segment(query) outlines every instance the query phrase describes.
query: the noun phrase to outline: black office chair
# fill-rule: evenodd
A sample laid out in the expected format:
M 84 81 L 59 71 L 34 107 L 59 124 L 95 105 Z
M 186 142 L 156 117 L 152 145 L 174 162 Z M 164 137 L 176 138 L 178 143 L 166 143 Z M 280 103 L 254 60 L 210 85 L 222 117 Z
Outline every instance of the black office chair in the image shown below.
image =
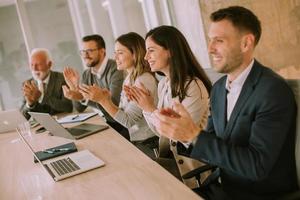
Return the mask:
M 298 187 L 300 186 L 300 79 L 290 79 L 286 80 L 288 84 L 292 89 L 294 93 L 297 104 L 297 117 L 296 138 L 295 151 L 296 167 L 297 173 Z M 300 198 L 300 188 L 298 188 L 299 189 L 295 192 L 285 195 L 280 199 L 284 200 L 299 200 Z
M 292 89 L 294 93 L 297 104 L 297 118 L 296 137 L 295 151 L 296 167 L 297 173 L 298 187 L 300 186 L 300 79 L 298 80 L 289 79 L 287 80 L 286 80 L 288 84 Z M 203 188 L 209 183 L 213 181 L 217 180 L 218 173 L 217 172 L 218 168 L 215 166 L 206 165 L 189 172 L 183 176 L 183 178 L 188 179 L 194 177 L 198 180 L 200 187 L 200 189 Z M 300 198 L 300 189 L 299 187 L 298 190 L 292 193 L 287 194 L 282 197 L 278 198 L 284 200 L 299 200 Z M 200 181 L 201 173 L 202 173 L 208 170 L 213 170 L 217 173 L 212 173 L 202 184 Z M 197 192 L 197 189 L 194 191 Z
M 182 176 L 183 179 L 189 179 L 195 177 L 198 183 L 199 187 L 194 189 L 195 192 L 200 189 L 206 186 L 213 181 L 217 180 L 219 173 L 215 171 L 219 170 L 218 169 L 216 166 L 208 165 L 209 164 L 202 166 L 191 171 Z M 200 181 L 203 180 L 201 177 L 201 176 L 204 172 L 208 172 L 206 171 L 210 171 L 212 172 L 204 181 Z

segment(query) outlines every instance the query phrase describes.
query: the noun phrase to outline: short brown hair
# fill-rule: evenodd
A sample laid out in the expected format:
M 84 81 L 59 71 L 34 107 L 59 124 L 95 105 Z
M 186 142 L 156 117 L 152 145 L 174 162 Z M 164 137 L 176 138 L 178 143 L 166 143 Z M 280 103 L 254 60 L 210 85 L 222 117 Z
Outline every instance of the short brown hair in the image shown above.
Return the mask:
M 254 35 L 255 39 L 255 45 L 257 45 L 261 36 L 261 24 L 259 20 L 255 14 L 253 12 L 246 8 L 239 6 L 231 6 L 231 7 L 220 9 L 212 13 L 210 17 L 211 21 L 216 22 L 220 21 L 224 19 L 231 21 L 234 27 L 235 27 L 242 31 L 249 31 Z
M 99 49 L 104 48 L 105 50 L 106 46 L 105 48 L 105 43 L 103 37 L 97 34 L 93 34 L 95 35 L 88 35 L 82 38 L 82 40 L 83 42 L 94 41 L 96 42 L 97 46 Z

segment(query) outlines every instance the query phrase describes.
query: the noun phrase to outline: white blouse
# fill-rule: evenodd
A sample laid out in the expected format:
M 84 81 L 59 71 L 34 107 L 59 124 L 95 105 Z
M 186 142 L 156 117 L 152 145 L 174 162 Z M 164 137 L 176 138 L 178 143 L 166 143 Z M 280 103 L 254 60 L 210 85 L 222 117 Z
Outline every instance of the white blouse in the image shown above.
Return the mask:
M 207 120 L 209 111 L 209 95 L 203 83 L 200 79 L 197 79 L 192 81 L 189 85 L 187 92 L 187 96 L 185 98 L 181 103 L 187 110 L 193 119 L 194 123 L 198 124 L 203 129 L 206 125 Z M 157 107 L 158 109 L 162 108 L 171 107 L 173 102 L 175 99 L 179 100 L 179 97 L 172 98 L 171 91 L 170 82 L 165 76 L 159 83 L 158 87 L 158 91 L 159 97 Z M 156 118 L 154 114 L 149 112 L 143 112 L 146 120 L 152 130 L 159 136 L 155 128 L 155 122 Z

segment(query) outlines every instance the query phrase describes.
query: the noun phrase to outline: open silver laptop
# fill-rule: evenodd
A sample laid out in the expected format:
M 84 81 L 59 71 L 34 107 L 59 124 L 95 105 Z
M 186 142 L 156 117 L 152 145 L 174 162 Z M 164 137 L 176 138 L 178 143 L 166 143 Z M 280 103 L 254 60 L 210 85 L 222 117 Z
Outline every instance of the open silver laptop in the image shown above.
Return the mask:
M 18 125 L 18 124 L 26 122 L 26 121 L 25 117 L 21 114 L 19 110 L 13 109 L 15 110 L 0 111 L 0 133 L 10 132 L 11 131 L 15 131 L 15 130 Z
M 79 125 L 75 126 L 71 128 L 65 128 L 55 120 L 52 116 L 47 113 L 29 112 L 28 112 L 33 118 L 52 134 L 52 135 L 66 138 L 71 139 L 79 139 L 84 137 L 98 132 L 106 129 L 110 127 L 109 126 L 103 125 L 99 125 L 87 123 L 83 123 Z
M 85 150 L 70 154 L 51 159 L 41 162 L 38 157 L 35 153 L 33 149 L 27 141 L 24 136 L 22 132 L 18 127 L 17 131 L 19 135 L 22 140 L 30 150 L 33 155 L 38 161 L 46 170 L 56 182 L 72 176 L 100 167 L 105 165 L 103 161 L 98 158 L 88 150 Z

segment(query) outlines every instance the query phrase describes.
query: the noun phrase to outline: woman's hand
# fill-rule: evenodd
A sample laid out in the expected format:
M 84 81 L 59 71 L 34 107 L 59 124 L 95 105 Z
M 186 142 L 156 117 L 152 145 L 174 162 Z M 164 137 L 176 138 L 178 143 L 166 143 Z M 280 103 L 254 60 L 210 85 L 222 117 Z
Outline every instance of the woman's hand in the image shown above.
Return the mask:
M 156 108 L 155 103 L 154 105 L 154 100 L 149 91 L 145 87 L 142 83 L 138 83 L 140 84 L 137 86 L 124 86 L 124 89 L 126 97 L 131 101 L 132 101 L 136 102 L 139 107 L 143 110 L 147 112 L 153 112 Z
M 183 142 L 183 143 L 192 142 L 195 137 L 199 134 L 201 130 L 193 121 L 190 115 L 183 105 L 177 102 L 174 102 L 172 110 L 171 108 L 164 108 L 159 110 L 155 112 L 156 117 L 157 117 L 155 125 L 157 131 L 162 135 L 171 139 Z

